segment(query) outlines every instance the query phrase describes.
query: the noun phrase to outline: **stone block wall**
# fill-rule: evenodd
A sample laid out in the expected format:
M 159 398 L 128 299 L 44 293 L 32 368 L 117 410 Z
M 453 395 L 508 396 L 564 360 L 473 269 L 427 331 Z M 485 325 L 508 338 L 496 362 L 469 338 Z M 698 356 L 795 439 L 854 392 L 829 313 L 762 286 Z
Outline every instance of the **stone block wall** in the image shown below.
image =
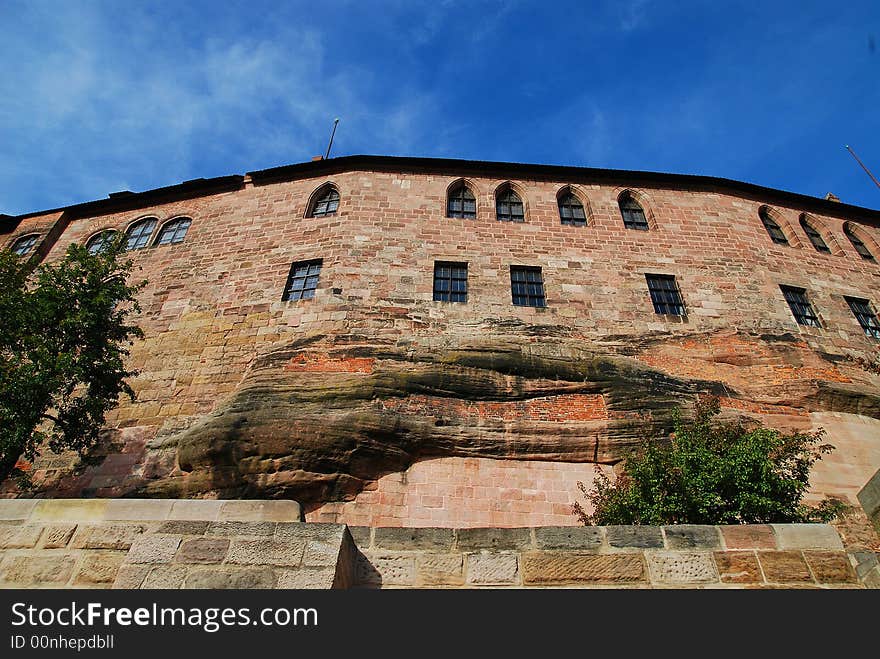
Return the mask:
M 338 524 L 300 522 L 299 505 L 291 501 L 47 500 L 0 500 L 0 588 L 238 589 L 383 588 L 880 588 L 877 554 L 871 551 L 846 551 L 835 529 L 827 525 L 770 525 L 738 526 L 447 528 L 348 527 Z
M 845 588 L 880 587 L 863 580 L 872 557 L 876 566 L 876 556 L 869 551 L 857 557 L 848 555 L 833 527 L 819 524 L 784 525 L 642 527 L 638 526 L 439 529 L 352 528 L 352 534 L 361 552 L 357 562 L 355 580 L 359 587 L 390 588 Z

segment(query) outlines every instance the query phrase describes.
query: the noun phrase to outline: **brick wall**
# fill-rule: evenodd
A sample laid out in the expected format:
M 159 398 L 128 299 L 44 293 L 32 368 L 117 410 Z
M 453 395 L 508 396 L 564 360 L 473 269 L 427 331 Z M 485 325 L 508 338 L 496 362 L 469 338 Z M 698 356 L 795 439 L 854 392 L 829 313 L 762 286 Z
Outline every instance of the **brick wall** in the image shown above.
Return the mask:
M 307 521 L 346 523 L 351 526 L 450 527 L 518 527 L 536 523 L 549 526 L 575 525 L 579 523 L 572 511 L 572 503 L 576 500 L 586 504 L 576 485 L 581 481 L 590 490 L 598 467 L 610 475 L 611 467 L 585 463 L 573 463 L 452 457 L 426 460 L 417 463 L 404 472 L 391 473 L 379 479 L 352 501 L 326 504 L 306 513 Z
M 590 208 L 588 227 L 561 226 L 555 194 L 569 181 L 515 180 L 528 207 L 525 224 L 496 222 L 492 193 L 503 181 L 487 175 L 469 178 L 479 204 L 476 219 L 445 219 L 446 190 L 459 174 L 345 170 L 326 177 L 245 186 L 240 190 L 71 221 L 52 248 L 48 259 L 58 259 L 67 247 L 109 227 L 121 231 L 146 215 L 164 221 L 182 215 L 194 218 L 184 243 L 133 252 L 139 274 L 149 282 L 141 297 L 146 338 L 133 347 L 130 366 L 142 372 L 132 383 L 139 399 L 123 403 L 108 419 L 113 438 L 99 465 L 70 474 L 76 457 L 47 454 L 31 467 L 35 482 L 49 495 L 119 496 L 158 478 L 180 476 L 172 436 L 214 410 L 233 393 L 258 356 L 271 349 L 317 336 L 331 337 L 329 342 L 463 346 L 490 326 L 551 327 L 584 344 L 612 348 L 677 376 L 718 381 L 727 386 L 794 386 L 818 380 L 880 388 L 880 376 L 855 367 L 846 357 L 874 358 L 878 345 L 863 334 L 842 297 L 849 294 L 880 304 L 880 265 L 862 259 L 842 234 L 844 214 L 817 216 L 816 221 L 840 239 L 833 255 L 816 253 L 803 236 L 790 247 L 772 244 L 757 215 L 764 200 L 717 189 L 690 190 L 658 185 L 642 186 L 638 192 L 653 225 L 649 232 L 624 230 L 616 201 L 626 182 L 605 185 L 582 180 L 575 187 Z M 606 418 L 601 395 L 580 394 L 516 402 L 464 401 L 416 396 L 380 404 L 429 414 L 436 409 L 478 420 L 544 419 L 564 426 L 568 421 Z M 331 356 L 319 346 L 312 357 L 294 356 L 285 368 L 296 373 L 368 375 L 376 365 L 372 358 Z M 468 262 L 469 296 L 466 305 L 432 301 L 433 263 L 439 260 Z M 675 274 L 689 313 L 685 322 L 653 313 L 644 273 Z M 544 310 L 511 305 L 509 269 L 512 265 L 542 266 L 548 306 Z M 871 448 L 843 457 L 859 466 L 853 473 L 841 468 L 835 488 L 853 496 L 863 472 L 876 470 L 878 437 L 868 423 L 847 444 Z M 323 258 L 323 268 L 315 300 L 281 302 L 281 296 L 292 261 Z M 730 408 L 770 415 L 788 427 L 809 422 L 809 403 L 790 404 L 778 390 L 758 402 L 727 401 Z M 779 290 L 779 283 L 805 287 L 826 328 L 817 330 L 796 324 Z M 306 218 L 306 205 L 313 191 L 331 179 L 342 198 L 336 216 Z M 23 219 L 11 240 L 32 230 L 47 234 L 58 213 Z M 775 205 L 773 214 L 793 236 L 800 234 L 798 207 Z M 763 334 L 789 334 L 793 339 L 785 350 L 761 343 Z M 862 229 L 875 248 L 880 234 L 874 225 Z M 349 513 L 360 519 L 365 503 L 354 500 Z M 497 524 L 523 523 L 514 510 Z M 561 512 L 536 512 L 530 524 L 544 523 L 544 516 Z M 381 484 L 361 496 L 381 498 Z M 371 520 L 389 516 L 380 511 L 364 512 Z

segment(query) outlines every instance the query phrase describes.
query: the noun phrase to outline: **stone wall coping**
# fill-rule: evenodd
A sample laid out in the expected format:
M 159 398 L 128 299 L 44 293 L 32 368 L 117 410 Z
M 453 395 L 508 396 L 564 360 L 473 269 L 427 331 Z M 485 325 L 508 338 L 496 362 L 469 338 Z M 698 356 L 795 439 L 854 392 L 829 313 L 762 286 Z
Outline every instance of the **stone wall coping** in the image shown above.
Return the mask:
M 69 522 L 105 522 L 118 521 L 141 522 L 159 521 L 278 522 L 302 522 L 302 512 L 299 504 L 292 500 L 236 500 L 130 499 L 0 499 L 0 520 L 28 523 Z

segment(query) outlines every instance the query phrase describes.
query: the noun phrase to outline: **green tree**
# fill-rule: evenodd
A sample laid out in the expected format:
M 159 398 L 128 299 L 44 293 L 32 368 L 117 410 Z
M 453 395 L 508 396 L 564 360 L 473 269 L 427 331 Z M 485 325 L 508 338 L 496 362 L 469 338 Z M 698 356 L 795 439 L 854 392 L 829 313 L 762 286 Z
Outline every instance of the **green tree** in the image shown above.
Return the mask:
M 73 449 L 82 454 L 97 442 L 107 412 L 115 407 L 121 394 L 135 397 L 125 379 L 135 374 L 124 366 L 132 340 L 143 336 L 140 328 L 128 322 L 131 315 L 139 311 L 135 295 L 144 283 L 128 285 L 132 263 L 119 258 L 124 246 L 119 242 L 94 255 L 81 246 L 72 245 L 62 260 L 34 268 L 33 263 L 8 251 L 0 251 L 0 478 L 23 475 L 14 468 L 19 458 L 33 460 L 42 445 L 54 451 Z
M 809 474 L 814 463 L 835 447 L 822 443 L 823 431 L 812 433 L 787 433 L 762 427 L 748 428 L 741 423 L 723 423 L 717 419 L 720 409 L 718 398 L 706 397 L 697 402 L 693 420 L 684 420 L 677 409 L 674 416 L 674 431 L 668 442 L 645 437 L 638 448 L 624 458 L 622 470 L 614 481 L 600 471 L 590 492 L 581 482 L 577 485 L 594 509 L 590 515 L 580 503 L 574 503 L 574 512 L 586 525 L 645 524 L 726 524 L 775 523 L 829 521 L 846 507 L 837 500 L 827 499 L 816 507 L 805 506 L 801 501 L 809 486 Z

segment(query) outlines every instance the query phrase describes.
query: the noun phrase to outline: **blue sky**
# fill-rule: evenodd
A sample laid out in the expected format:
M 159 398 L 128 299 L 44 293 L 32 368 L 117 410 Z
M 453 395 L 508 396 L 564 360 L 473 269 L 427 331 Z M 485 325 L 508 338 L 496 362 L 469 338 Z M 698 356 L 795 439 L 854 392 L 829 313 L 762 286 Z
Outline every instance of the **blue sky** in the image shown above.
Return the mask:
M 460 158 L 688 173 L 730 178 L 821 197 L 831 190 L 847 203 L 880 209 L 880 192 L 843 147 L 848 143 L 880 178 L 880 4 L 877 0 L 834 2 L 719 2 L 628 0 L 557 3 L 489 0 L 266 2 L 177 2 L 0 0 L 0 212 L 18 214 L 97 199 L 119 190 L 141 191 L 199 177 L 212 177 L 304 161 L 325 150 L 334 117 L 341 117 L 332 155 L 369 154 Z

